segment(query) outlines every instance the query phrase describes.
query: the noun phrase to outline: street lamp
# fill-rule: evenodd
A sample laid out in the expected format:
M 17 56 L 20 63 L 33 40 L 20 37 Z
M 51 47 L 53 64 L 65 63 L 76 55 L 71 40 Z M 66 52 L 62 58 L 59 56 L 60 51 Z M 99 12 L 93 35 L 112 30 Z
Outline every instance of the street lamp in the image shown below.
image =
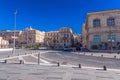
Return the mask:
M 16 18 L 17 10 L 15 10 L 14 13 L 14 40 L 13 49 L 13 53 L 15 53 L 15 36 L 16 24 Z
M 112 53 L 113 48 L 112 50 L 114 40 L 112 38 L 112 36 L 110 40 L 107 41 L 110 42 L 110 53 Z

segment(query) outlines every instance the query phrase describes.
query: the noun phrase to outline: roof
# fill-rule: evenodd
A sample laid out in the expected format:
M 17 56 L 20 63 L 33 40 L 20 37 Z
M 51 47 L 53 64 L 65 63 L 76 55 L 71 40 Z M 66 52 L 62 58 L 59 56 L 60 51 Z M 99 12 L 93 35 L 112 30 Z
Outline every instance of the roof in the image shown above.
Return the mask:
M 51 31 L 49 32 L 45 32 L 48 33 L 56 33 L 60 31 Z
M 102 11 L 92 12 L 87 13 L 87 15 L 99 14 L 103 13 L 107 13 L 116 12 L 120 12 L 120 9 L 117 9 L 113 10 L 106 10 Z

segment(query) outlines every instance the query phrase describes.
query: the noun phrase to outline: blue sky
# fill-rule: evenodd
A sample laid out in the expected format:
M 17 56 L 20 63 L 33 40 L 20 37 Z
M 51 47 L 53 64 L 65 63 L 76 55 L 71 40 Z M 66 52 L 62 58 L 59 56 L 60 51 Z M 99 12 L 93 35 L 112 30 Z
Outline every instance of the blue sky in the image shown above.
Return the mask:
M 18 30 L 22 30 L 27 27 L 31 26 L 36 29 L 47 32 L 53 30 L 57 30 L 61 28 L 62 27 L 68 27 L 72 28 L 73 32 L 77 34 L 81 33 L 81 29 L 82 25 L 85 21 L 86 15 L 88 12 L 92 12 L 106 10 L 116 9 L 120 9 L 120 0 L 0 0 L 0 30 L 13 30 L 14 28 L 14 16 L 13 11 L 17 9 L 18 13 L 17 14 L 17 18 L 16 29 Z

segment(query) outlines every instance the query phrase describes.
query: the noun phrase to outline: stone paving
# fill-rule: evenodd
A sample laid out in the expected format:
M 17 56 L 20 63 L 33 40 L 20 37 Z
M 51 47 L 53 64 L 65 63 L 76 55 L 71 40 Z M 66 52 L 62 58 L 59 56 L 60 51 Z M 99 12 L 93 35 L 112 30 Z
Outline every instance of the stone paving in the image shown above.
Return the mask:
M 94 67 L 90 67 L 82 66 L 82 68 L 74 67 L 72 67 L 74 66 L 69 64 L 65 65 L 60 65 L 60 67 L 57 66 L 57 64 L 52 64 L 46 61 L 46 59 L 44 60 L 41 59 L 40 61 L 40 65 L 36 65 L 38 60 L 37 57 L 38 59 L 37 54 L 39 53 L 34 53 L 32 54 L 16 55 L 8 57 L 1 58 L 0 60 L 3 61 L 7 59 L 7 64 L 3 63 L 0 63 L 0 80 L 97 80 L 95 79 L 102 80 L 120 80 L 120 70 L 118 69 L 107 69 L 107 71 L 105 71 L 101 68 Z M 114 54 L 98 53 L 83 53 L 79 54 L 78 52 L 75 52 L 75 54 L 82 55 L 93 56 L 100 57 L 115 58 L 116 55 L 116 58 L 120 58 L 120 55 L 118 54 Z M 25 62 L 25 64 L 19 64 L 21 59 L 23 59 Z M 33 66 L 32 63 L 35 63 Z M 14 64 L 15 63 L 16 63 L 18 64 Z M 104 56 L 101 56 L 102 55 Z
M 82 69 L 75 67 L 74 68 L 70 67 L 66 67 L 60 66 L 62 67 L 53 66 L 47 65 L 49 66 L 39 65 L 28 65 L 12 64 L 0 64 L 0 80 L 97 80 L 95 79 L 100 80 L 120 80 L 120 71 L 112 71 L 110 70 L 106 71 L 100 70 L 90 69 L 82 68 Z
M 120 54 L 114 53 L 100 53 L 88 52 L 74 52 L 74 54 L 82 55 L 91 56 L 99 57 L 112 58 L 120 59 Z

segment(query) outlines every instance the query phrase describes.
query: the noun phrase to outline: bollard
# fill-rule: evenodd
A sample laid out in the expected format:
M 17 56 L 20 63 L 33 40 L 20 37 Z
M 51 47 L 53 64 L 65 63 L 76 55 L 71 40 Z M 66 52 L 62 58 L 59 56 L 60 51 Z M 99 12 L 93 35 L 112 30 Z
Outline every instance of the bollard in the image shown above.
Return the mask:
M 103 57 L 103 55 L 100 56 Z
M 40 63 L 40 53 L 38 53 L 38 66 Z
M 116 59 L 116 56 L 113 57 Z
M 10 57 L 9 54 L 8 57 Z
M 106 72 L 107 68 L 106 66 L 105 66 L 103 66 L 103 70 L 105 70 Z
M 5 63 L 7 63 L 7 60 L 5 60 Z
M 22 60 L 20 60 L 20 64 L 24 64 L 24 61 Z
M 93 56 L 93 54 L 90 55 Z
M 84 54 L 85 56 L 85 51 Z
M 60 65 L 59 61 L 57 64 L 58 68 Z
M 79 68 L 81 68 L 81 64 L 79 64 Z

